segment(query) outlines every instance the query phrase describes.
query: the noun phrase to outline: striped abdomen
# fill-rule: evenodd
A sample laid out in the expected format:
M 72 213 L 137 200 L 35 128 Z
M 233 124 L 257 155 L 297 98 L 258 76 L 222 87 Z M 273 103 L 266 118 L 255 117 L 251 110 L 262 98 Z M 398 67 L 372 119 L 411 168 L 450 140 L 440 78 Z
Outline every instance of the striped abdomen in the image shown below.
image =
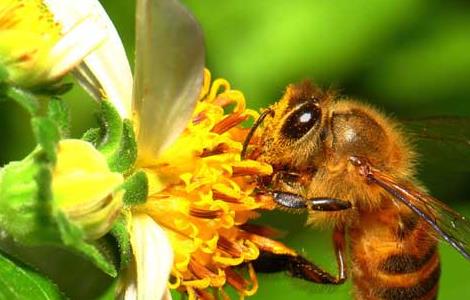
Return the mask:
M 355 291 L 355 299 L 382 299 L 393 300 L 416 299 L 424 300 L 431 299 L 436 299 L 437 295 L 440 270 L 439 258 L 437 251 L 437 241 L 432 235 L 432 229 L 422 220 L 405 208 L 390 204 L 379 211 L 362 213 L 358 225 L 350 228 L 349 233 L 351 241 L 352 273 Z

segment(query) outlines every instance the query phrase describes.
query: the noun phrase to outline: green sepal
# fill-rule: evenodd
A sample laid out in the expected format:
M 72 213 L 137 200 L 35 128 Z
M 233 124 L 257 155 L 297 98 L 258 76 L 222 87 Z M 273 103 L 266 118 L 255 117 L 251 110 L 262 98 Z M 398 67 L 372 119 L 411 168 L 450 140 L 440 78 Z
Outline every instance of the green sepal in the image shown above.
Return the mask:
M 33 94 L 23 89 L 6 85 L 4 85 L 6 89 L 5 92 L 5 96 L 10 99 L 16 102 L 30 113 L 30 115 L 35 115 L 39 112 L 40 108 L 40 103 L 37 97 Z
M 125 211 L 116 221 L 113 227 L 110 232 L 110 235 L 115 239 L 117 243 L 119 248 L 120 262 L 120 270 L 124 269 L 129 263 L 131 259 L 132 254 L 131 250 L 130 237 L 128 229 L 129 225 L 128 224 L 128 219 L 127 214 Z
M 76 252 L 89 260 L 105 273 L 113 277 L 117 276 L 116 261 L 117 256 L 121 256 L 121 264 L 127 264 L 130 258 L 130 247 L 129 236 L 122 220 L 113 231 L 119 247 L 119 255 L 115 243 L 109 243 L 110 235 L 96 240 L 87 240 L 86 233 L 83 228 L 71 222 L 53 200 L 52 187 L 52 176 L 57 157 L 57 146 L 61 137 L 67 137 L 70 131 L 69 122 L 70 115 L 68 107 L 59 99 L 53 98 L 48 102 L 47 113 L 41 106 L 41 102 L 32 93 L 5 85 L 7 90 L 6 98 L 15 100 L 28 110 L 33 117 L 31 122 L 38 146 L 28 157 L 21 161 L 11 163 L 0 170 L 0 227 L 17 242 L 24 245 L 56 245 L 70 249 Z M 99 151 L 105 155 L 111 170 L 126 173 L 133 167 L 137 153 L 137 148 L 131 122 L 127 120 L 123 122 L 111 103 L 107 101 L 101 101 L 100 128 L 89 130 L 83 138 L 93 143 Z M 134 191 L 126 195 L 138 194 Z M 137 175 L 134 179 L 143 176 Z M 146 191 L 146 182 L 144 186 Z
M 101 129 L 99 128 L 91 128 L 86 131 L 81 138 L 83 140 L 91 143 L 96 146 L 98 144 L 102 137 L 101 136 Z
M 18 262 L 12 260 L 0 253 L 0 299 L 31 299 L 46 300 L 65 299 L 64 295 L 62 295 L 55 284 L 45 277 L 28 267 Z
M 73 83 L 63 83 L 59 81 L 54 83 L 49 83 L 46 85 L 41 85 L 37 87 L 32 88 L 31 91 L 32 93 L 48 96 L 59 96 L 64 94 L 71 90 L 73 87 Z
M 125 195 L 124 193 L 123 199 L 124 205 L 128 207 L 139 204 L 145 203 L 148 193 L 148 179 L 146 174 L 142 171 L 137 171 L 126 179 L 122 186 L 125 190 Z
M 112 155 L 120 145 L 121 138 L 123 131 L 123 123 L 118 112 L 114 107 L 109 101 L 104 100 L 99 103 L 101 104 L 100 117 L 101 138 L 100 142 L 97 146 L 98 150 L 108 157 L 112 156 Z
M 124 120 L 123 125 L 123 129 L 121 138 L 119 146 L 112 154 L 108 159 L 108 164 L 111 170 L 111 171 L 118 172 L 125 174 L 129 172 L 133 167 L 137 157 L 137 145 L 133 129 L 132 124 L 129 120 Z
M 54 97 L 50 99 L 48 106 L 48 117 L 55 122 L 59 130 L 61 138 L 68 138 L 70 135 L 70 110 L 67 104 L 62 100 L 58 98 Z
M 36 138 L 39 145 L 31 154 L 21 161 L 10 163 L 0 170 L 0 227 L 17 242 L 26 245 L 53 245 L 64 246 L 87 258 L 104 272 L 111 276 L 116 276 L 117 272 L 113 263 L 114 259 L 99 249 L 96 241 L 89 241 L 85 239 L 85 233 L 77 226 L 70 222 L 53 200 L 52 187 L 52 175 L 57 156 L 57 145 L 60 137 L 58 122 L 47 117 L 36 117 L 31 120 Z M 53 114 L 60 116 L 64 112 L 62 108 L 55 106 Z
M 132 169 L 137 157 L 137 146 L 132 124 L 129 120 L 122 121 L 118 112 L 109 101 L 104 100 L 100 102 L 101 106 L 99 117 L 100 128 L 94 128 L 89 130 L 83 135 L 82 139 L 93 143 L 101 153 L 102 153 L 107 157 L 107 161 L 111 171 L 115 172 L 119 172 L 123 174 L 128 174 Z
M 61 241 L 57 228 L 50 217 L 53 210 L 51 199 L 50 184 L 50 167 L 45 161 L 47 157 L 42 149 L 38 148 L 23 160 L 18 162 L 12 162 L 5 166 L 0 172 L 0 227 L 17 241 L 23 244 L 38 244 L 55 243 Z
M 50 244 L 64 246 L 87 258 L 103 271 L 111 276 L 117 276 L 116 269 L 111 259 L 90 242 L 84 239 L 84 233 L 76 226 L 71 223 L 53 204 L 51 188 L 51 168 L 47 161 L 47 157 L 42 149 L 38 148 L 23 161 L 10 163 L 0 171 L 0 227 L 18 242 L 24 245 L 46 245 Z
M 94 241 L 89 243 L 83 240 L 83 234 L 79 228 L 70 223 L 66 217 L 62 213 L 58 213 L 56 217 L 59 227 L 61 233 L 62 241 L 69 248 L 74 250 L 91 261 L 93 263 L 100 269 L 107 274 L 113 277 L 117 277 L 117 272 L 113 262 L 113 256 L 107 251 L 103 251 L 104 247 L 99 247 L 99 241 Z

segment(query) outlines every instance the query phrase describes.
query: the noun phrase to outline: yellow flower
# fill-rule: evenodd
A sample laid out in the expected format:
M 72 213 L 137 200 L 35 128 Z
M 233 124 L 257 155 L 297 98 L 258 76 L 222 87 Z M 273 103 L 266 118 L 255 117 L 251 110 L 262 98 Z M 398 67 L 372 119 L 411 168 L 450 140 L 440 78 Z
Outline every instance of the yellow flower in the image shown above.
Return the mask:
M 30 87 L 45 82 L 57 80 L 73 68 L 89 53 L 98 46 L 104 35 L 102 30 L 94 23 L 92 18 L 86 17 L 73 17 L 69 19 L 72 25 L 65 30 L 57 18 L 50 11 L 43 1 L 37 0 L 5 0 L 0 2 L 0 66 L 6 74 L 8 82 L 25 87 Z M 61 0 L 46 0 L 51 7 L 60 5 Z M 94 34 L 90 35 L 91 28 L 95 29 Z
M 122 206 L 122 201 L 123 191 L 117 191 L 117 189 L 123 182 L 123 176 L 119 173 L 110 171 L 105 157 L 89 143 L 80 140 L 68 139 L 59 141 L 57 153 L 57 161 L 53 173 L 52 188 L 54 199 L 58 208 L 65 213 L 71 222 L 80 227 L 86 235 L 85 238 L 91 240 L 99 238 L 109 231 L 114 221 L 119 214 Z
M 220 79 L 216 80 L 208 92 L 210 74 L 206 70 L 205 87 L 197 104 L 190 122 L 176 141 L 152 161 L 142 162 L 140 167 L 144 169 L 150 179 L 149 199 L 146 203 L 134 208 L 134 211 L 150 215 L 165 231 L 170 240 L 175 255 L 170 287 L 188 292 L 191 298 L 198 296 L 210 287 L 220 289 L 223 293 L 223 287 L 227 284 L 231 285 L 242 295 L 252 295 L 257 289 L 256 278 L 251 266 L 247 265 L 248 279 L 234 268 L 256 259 L 259 254 L 259 240 L 256 235 L 241 228 L 248 220 L 257 216 L 256 209 L 272 207 L 272 202 L 252 196 L 256 183 L 253 176 L 270 174 L 272 170 L 269 165 L 249 160 L 241 161 L 240 154 L 246 130 L 241 127 L 241 123 L 250 117 L 257 118 L 258 114 L 254 111 L 245 109 L 245 100 L 242 93 L 231 89 L 227 81 Z M 234 106 L 233 112 L 228 113 L 223 112 L 230 106 Z
M 283 253 L 291 253 L 289 249 L 261 235 L 246 225 L 247 221 L 257 216 L 256 209 L 272 209 L 272 200 L 252 195 L 256 184 L 255 176 L 270 174 L 271 166 L 254 161 L 241 160 L 242 143 L 247 132 L 241 124 L 249 118 L 257 118 L 257 112 L 245 109 L 245 99 L 241 93 L 232 89 L 226 80 L 216 80 L 210 88 L 210 73 L 204 70 L 204 49 L 201 31 L 195 20 L 178 2 L 169 0 L 138 0 L 136 12 L 136 64 L 133 95 L 125 88 L 132 85 L 129 65 L 107 16 L 99 14 L 108 21 L 108 31 L 113 42 L 98 49 L 95 60 L 85 60 L 80 68 L 87 71 L 77 77 L 91 94 L 98 99 L 108 98 L 118 109 L 123 118 L 132 117 L 137 136 L 138 156 L 135 168 L 144 170 L 149 180 L 149 190 L 147 202 L 131 207 L 130 231 L 133 260 L 127 271 L 121 278 L 119 296 L 128 299 L 160 299 L 170 297 L 167 286 L 188 293 L 191 298 L 206 296 L 211 288 L 225 296 L 224 288 L 229 284 L 242 295 L 252 295 L 257 289 L 256 276 L 249 262 L 258 257 L 260 249 Z
M 47 6 L 53 13 L 55 18 L 60 22 L 62 29 L 62 34 L 65 35 L 76 27 L 77 22 L 87 23 L 88 25 L 84 26 L 83 35 L 77 38 L 74 46 L 79 48 L 82 43 L 88 44 L 92 41 L 98 39 L 100 40 L 99 44 L 94 47 L 92 52 L 88 53 L 74 70 L 74 74 L 79 79 L 79 83 L 96 99 L 100 99 L 106 97 L 111 100 L 123 118 L 129 118 L 129 114 L 131 110 L 132 84 L 132 76 L 130 67 L 120 38 L 113 24 L 98 0 L 44 0 Z

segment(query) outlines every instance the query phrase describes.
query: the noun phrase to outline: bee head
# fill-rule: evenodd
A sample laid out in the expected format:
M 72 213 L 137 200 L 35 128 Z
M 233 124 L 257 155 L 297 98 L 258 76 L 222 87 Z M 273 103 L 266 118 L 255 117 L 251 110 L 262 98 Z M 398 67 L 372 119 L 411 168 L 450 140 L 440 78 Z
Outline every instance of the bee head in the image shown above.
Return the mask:
M 315 161 L 322 156 L 323 151 L 322 142 L 325 136 L 325 126 L 329 112 L 328 106 L 334 96 L 331 92 L 322 90 L 315 86 L 309 81 L 305 81 L 297 84 L 292 84 L 288 86 L 285 93 L 280 101 L 270 107 L 270 115 L 265 118 L 261 136 L 261 153 L 258 160 L 270 163 L 276 169 L 299 169 L 305 167 L 311 168 Z

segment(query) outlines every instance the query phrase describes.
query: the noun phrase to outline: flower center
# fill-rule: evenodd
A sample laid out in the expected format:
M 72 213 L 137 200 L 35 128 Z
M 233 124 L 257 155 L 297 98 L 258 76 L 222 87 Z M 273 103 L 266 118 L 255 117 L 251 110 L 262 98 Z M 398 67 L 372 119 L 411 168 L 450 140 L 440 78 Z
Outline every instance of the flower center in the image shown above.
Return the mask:
M 248 131 L 240 124 L 251 117 L 258 118 L 256 111 L 245 109 L 245 99 L 241 93 L 230 89 L 230 85 L 224 80 L 216 80 L 209 90 L 208 85 L 210 73 L 206 72 L 205 87 L 188 126 L 176 142 L 162 154 L 152 166 L 142 166 L 149 178 L 149 200 L 135 209 L 151 216 L 166 232 L 176 254 L 169 287 L 185 291 L 192 297 L 204 297 L 207 288 L 212 288 L 226 295 L 223 289 L 227 282 L 242 295 L 252 295 L 257 289 L 256 276 L 249 262 L 256 259 L 268 240 L 271 247 L 275 242 L 255 233 L 246 225 L 247 221 L 258 216 L 257 209 L 271 209 L 273 205 L 270 198 L 255 196 L 256 176 L 269 174 L 273 171 L 270 165 L 252 160 L 241 160 L 242 143 Z M 232 111 L 227 113 L 229 107 L 233 107 Z

